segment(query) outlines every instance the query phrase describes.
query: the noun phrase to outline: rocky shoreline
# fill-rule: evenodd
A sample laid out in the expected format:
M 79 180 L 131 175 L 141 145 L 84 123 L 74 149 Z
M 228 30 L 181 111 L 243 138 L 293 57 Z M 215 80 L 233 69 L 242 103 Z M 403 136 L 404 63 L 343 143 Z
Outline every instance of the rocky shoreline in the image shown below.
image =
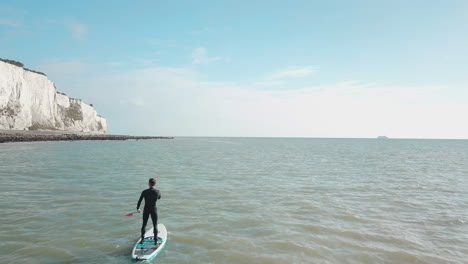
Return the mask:
M 46 141 L 69 141 L 92 140 L 133 140 L 164 139 L 173 139 L 173 137 L 149 136 L 138 136 L 116 135 L 111 135 L 85 134 L 63 133 L 58 133 L 54 131 L 48 133 L 44 131 L 39 131 L 35 134 L 34 131 L 22 132 L 4 131 L 0 131 L 0 143 L 15 142 L 23 142 Z

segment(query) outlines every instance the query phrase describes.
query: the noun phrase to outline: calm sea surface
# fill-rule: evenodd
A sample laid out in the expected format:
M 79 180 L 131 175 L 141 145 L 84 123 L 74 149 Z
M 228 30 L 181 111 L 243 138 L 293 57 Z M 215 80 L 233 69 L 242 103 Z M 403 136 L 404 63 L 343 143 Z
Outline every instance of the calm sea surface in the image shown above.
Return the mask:
M 169 232 L 167 247 L 152 263 L 435 263 L 468 263 L 468 141 L 454 140 L 298 139 L 235 138 L 177 138 L 173 140 L 15 143 L 0 144 L 0 263 L 130 263 L 131 250 L 139 235 L 142 216 L 124 217 L 135 210 L 137 200 L 149 177 L 158 177 L 162 197 L 158 204 L 160 222 L 165 224 Z

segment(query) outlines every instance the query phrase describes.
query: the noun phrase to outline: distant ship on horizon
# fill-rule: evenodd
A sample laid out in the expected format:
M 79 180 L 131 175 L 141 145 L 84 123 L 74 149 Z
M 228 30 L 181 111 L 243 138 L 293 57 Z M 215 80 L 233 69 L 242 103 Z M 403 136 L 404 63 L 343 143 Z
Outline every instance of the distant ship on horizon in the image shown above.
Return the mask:
M 377 139 L 390 139 L 386 136 L 378 136 Z

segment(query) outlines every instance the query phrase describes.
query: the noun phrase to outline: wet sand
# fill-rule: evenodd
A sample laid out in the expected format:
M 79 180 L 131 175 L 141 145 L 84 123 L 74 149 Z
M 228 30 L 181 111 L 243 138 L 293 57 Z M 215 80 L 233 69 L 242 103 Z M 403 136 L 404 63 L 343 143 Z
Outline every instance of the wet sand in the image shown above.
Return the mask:
M 135 140 L 156 139 L 173 139 L 173 137 L 149 136 L 139 136 L 119 135 L 97 134 L 93 134 L 80 132 L 62 131 L 44 131 L 14 130 L 0 130 L 0 143 L 11 142 L 21 142 L 44 141 L 66 141 L 89 140 L 127 140 L 131 139 Z

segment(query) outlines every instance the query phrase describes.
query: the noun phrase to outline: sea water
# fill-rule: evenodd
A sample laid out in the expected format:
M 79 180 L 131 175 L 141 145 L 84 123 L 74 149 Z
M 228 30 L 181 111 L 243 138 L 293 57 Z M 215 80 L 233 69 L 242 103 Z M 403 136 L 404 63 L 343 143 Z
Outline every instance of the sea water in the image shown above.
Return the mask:
M 0 263 L 131 263 L 131 251 L 140 234 L 141 213 L 129 218 L 123 215 L 135 211 L 140 192 L 147 187 L 148 178 L 156 176 L 163 198 L 158 202 L 159 222 L 165 224 L 169 232 L 166 248 L 152 263 L 468 263 L 468 141 L 457 140 L 300 139 L 249 138 L 177 138 L 170 140 L 51 142 L 0 144 Z

